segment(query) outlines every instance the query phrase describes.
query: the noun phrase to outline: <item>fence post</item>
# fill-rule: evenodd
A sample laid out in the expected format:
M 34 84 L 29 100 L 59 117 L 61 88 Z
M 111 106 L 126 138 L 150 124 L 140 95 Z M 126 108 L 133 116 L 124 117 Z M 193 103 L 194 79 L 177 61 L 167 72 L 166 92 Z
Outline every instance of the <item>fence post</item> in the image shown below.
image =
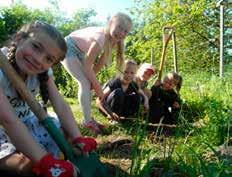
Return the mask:
M 221 6 L 220 7 L 220 61 L 219 72 L 220 72 L 219 76 L 222 78 L 224 74 L 223 67 L 224 69 L 223 65 L 224 57 L 224 3 L 223 5 L 224 0 L 221 0 L 217 2 L 217 7 Z

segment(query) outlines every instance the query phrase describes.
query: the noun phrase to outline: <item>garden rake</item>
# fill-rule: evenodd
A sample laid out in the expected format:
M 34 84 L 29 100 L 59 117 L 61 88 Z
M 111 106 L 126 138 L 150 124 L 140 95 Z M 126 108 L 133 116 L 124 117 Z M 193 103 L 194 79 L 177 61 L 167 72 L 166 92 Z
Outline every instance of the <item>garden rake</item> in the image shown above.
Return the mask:
M 18 92 L 27 103 L 38 118 L 42 125 L 46 128 L 49 133 L 53 138 L 65 156 L 65 158 L 72 162 L 77 168 L 79 170 L 78 177 L 107 177 L 108 175 L 106 166 L 100 161 L 98 156 L 95 152 L 91 152 L 88 156 L 82 154 L 77 156 L 74 152 L 72 147 L 66 140 L 61 132 L 55 125 L 52 120 L 52 118 L 47 115 L 47 114 L 41 106 L 35 99 L 31 92 L 29 91 L 28 90 L 26 86 L 22 80 L 15 71 L 10 64 L 4 54 L 0 51 L 0 68 L 2 69 Z

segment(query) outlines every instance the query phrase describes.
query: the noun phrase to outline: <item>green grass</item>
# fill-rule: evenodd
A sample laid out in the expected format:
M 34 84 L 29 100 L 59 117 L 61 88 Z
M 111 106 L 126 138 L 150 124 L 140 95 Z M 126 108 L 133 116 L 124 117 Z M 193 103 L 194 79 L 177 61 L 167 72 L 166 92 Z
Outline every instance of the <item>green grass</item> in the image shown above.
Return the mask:
M 170 136 L 164 136 L 161 130 L 157 133 L 155 130 L 152 134 L 146 130 L 146 126 L 139 124 L 139 122 L 132 122 L 123 124 L 111 125 L 107 119 L 97 110 L 93 101 L 92 105 L 94 118 L 106 125 L 107 125 L 107 130 L 105 135 L 95 136 L 81 128 L 83 135 L 94 136 L 98 142 L 99 146 L 98 152 L 102 160 L 118 167 L 118 171 L 115 176 L 139 176 L 143 177 L 150 176 L 153 170 L 153 176 L 175 176 L 194 177 L 198 176 L 211 177 L 226 177 L 232 176 L 232 154 L 221 154 L 218 149 L 229 140 L 231 140 L 232 133 L 231 128 L 227 126 L 232 123 L 232 78 L 228 76 L 222 79 L 213 75 L 205 73 L 203 74 L 195 73 L 190 75 L 187 74 L 183 75 L 184 81 L 180 94 L 183 101 L 182 109 L 179 118 L 178 128 L 175 129 Z M 114 140 L 121 137 L 131 139 L 133 143 L 127 153 L 123 152 L 120 148 L 109 151 L 102 150 L 105 142 Z M 76 98 L 70 99 L 66 99 L 71 106 L 76 118 L 77 122 L 81 123 L 81 113 Z M 120 173 L 120 170 L 126 173 Z

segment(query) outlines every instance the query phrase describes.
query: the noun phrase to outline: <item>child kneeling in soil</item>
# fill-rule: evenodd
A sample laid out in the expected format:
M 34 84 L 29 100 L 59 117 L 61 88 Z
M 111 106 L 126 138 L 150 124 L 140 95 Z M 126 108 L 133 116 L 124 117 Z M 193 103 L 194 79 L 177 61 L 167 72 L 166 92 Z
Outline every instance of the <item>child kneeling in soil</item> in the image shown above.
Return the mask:
M 167 124 L 173 124 L 177 123 L 178 113 L 180 109 L 180 98 L 178 93 L 180 89 L 182 82 L 182 77 L 178 74 L 174 72 L 170 72 L 172 73 L 169 73 L 164 77 L 162 82 L 158 81 L 152 86 L 151 91 L 152 94 L 150 99 L 149 100 L 149 108 L 150 106 L 149 112 L 149 116 L 148 118 L 150 123 L 157 123 L 161 122 Z
M 124 66 L 124 68 L 120 76 L 110 80 L 105 86 L 103 91 L 104 95 L 104 101 L 99 101 L 101 100 L 97 99 L 97 105 L 101 111 L 107 115 L 109 119 L 117 121 L 121 119 L 120 117 L 136 117 L 139 109 L 140 101 L 140 95 L 138 92 L 138 86 L 133 80 L 135 76 L 137 69 L 137 64 L 135 61 L 131 60 L 126 60 Z

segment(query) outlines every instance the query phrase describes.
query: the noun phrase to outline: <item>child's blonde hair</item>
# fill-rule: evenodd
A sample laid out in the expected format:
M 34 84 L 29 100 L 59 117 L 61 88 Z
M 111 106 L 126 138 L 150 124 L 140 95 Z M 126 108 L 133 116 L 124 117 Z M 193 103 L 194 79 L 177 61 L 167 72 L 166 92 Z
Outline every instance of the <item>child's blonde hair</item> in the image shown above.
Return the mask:
M 137 69 L 138 64 L 136 63 L 137 62 L 132 59 L 126 59 L 125 61 L 124 59 L 122 66 L 121 65 L 122 71 L 120 68 L 119 70 L 118 68 L 119 72 L 117 72 L 116 77 L 118 77 L 122 78 L 124 74 L 124 72 L 126 68 L 126 66 L 131 65 L 135 65 L 136 67 L 136 71 Z
M 138 66 L 136 62 L 137 61 L 135 61 L 132 59 L 126 59 L 124 62 L 123 66 L 123 70 L 125 70 L 125 67 L 128 65 L 135 65 L 137 67 Z
M 127 15 L 123 13 L 119 12 L 120 13 L 115 14 L 109 21 L 105 31 L 106 34 L 104 46 L 104 51 L 103 55 L 105 55 L 105 58 L 108 58 L 108 62 L 106 63 L 111 63 L 112 57 L 112 46 L 110 42 L 110 25 L 112 21 L 118 20 L 125 24 L 126 24 L 130 23 L 128 24 L 132 25 L 132 21 L 130 17 Z M 116 49 L 117 53 L 116 54 L 116 67 L 120 69 L 122 69 L 122 67 L 124 60 L 124 55 L 123 57 L 124 51 L 124 45 L 123 41 L 119 41 L 117 44 Z
M 176 72 L 172 72 L 168 73 L 164 78 L 163 81 L 169 80 L 167 81 L 172 81 L 176 88 L 177 92 L 179 92 L 181 88 L 182 84 L 182 76 L 178 74 Z

